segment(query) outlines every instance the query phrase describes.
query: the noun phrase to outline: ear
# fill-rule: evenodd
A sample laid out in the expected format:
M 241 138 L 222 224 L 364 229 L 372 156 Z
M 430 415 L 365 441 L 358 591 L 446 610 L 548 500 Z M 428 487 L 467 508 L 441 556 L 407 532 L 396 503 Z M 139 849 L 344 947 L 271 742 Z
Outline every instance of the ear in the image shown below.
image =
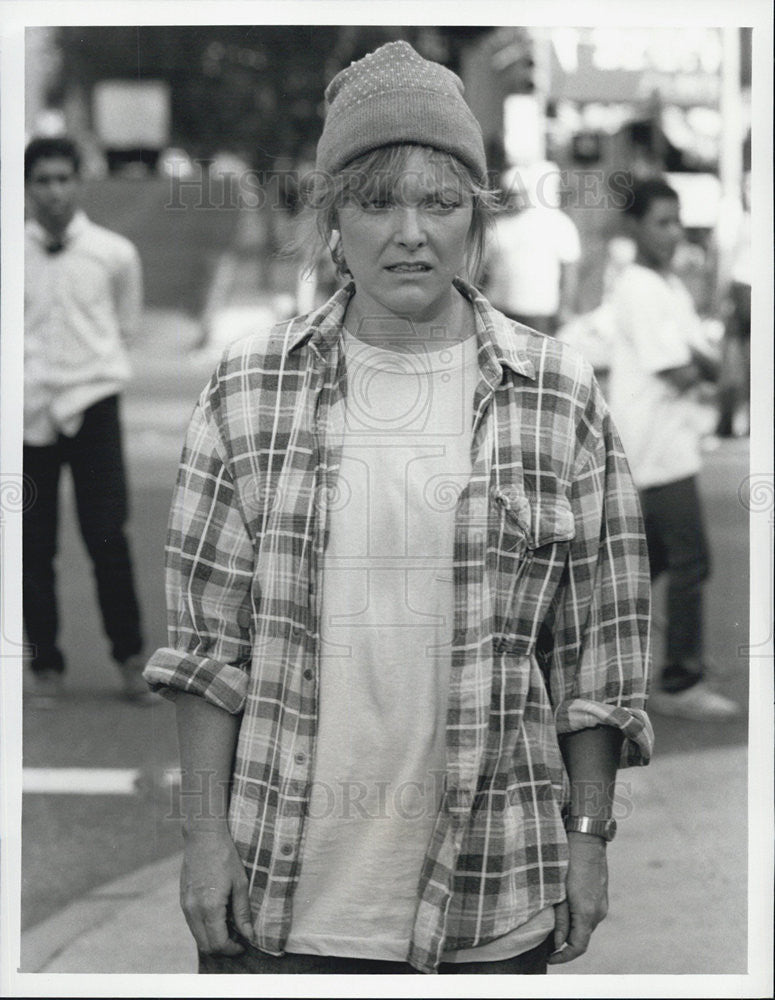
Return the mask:
M 343 277 L 351 274 L 347 265 L 342 244 L 341 235 L 340 230 L 332 230 L 328 242 L 328 246 L 331 258 L 339 275 Z
M 337 229 L 332 229 L 327 241 L 328 248 L 332 258 L 336 263 L 337 256 L 342 255 L 342 243 L 341 232 Z

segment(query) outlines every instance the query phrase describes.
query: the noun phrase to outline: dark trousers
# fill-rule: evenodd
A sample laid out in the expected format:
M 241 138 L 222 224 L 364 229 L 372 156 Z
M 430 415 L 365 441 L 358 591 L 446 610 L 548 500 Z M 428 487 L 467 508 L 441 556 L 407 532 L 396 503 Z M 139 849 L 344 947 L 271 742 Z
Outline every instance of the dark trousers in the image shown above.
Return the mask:
M 679 481 L 643 490 L 641 500 L 652 580 L 667 572 L 667 605 L 666 661 L 661 674 L 661 689 L 673 693 L 688 689 L 703 676 L 700 665 L 703 651 L 703 584 L 710 572 L 710 559 L 699 495 L 695 478 L 690 477 Z
M 393 975 L 418 974 L 416 969 L 404 962 L 285 953 L 282 957 L 271 956 L 255 948 L 238 935 L 234 935 L 246 949 L 242 954 L 232 957 L 199 954 L 199 974 L 378 974 Z M 546 975 L 548 958 L 552 950 L 553 935 L 549 935 L 542 944 L 531 950 L 508 960 L 488 962 L 442 963 L 438 970 L 440 974 L 497 974 Z
M 43 446 L 25 445 L 23 451 L 24 472 L 33 482 L 36 492 L 35 500 L 23 513 L 23 616 L 28 641 L 33 646 L 32 670 L 63 672 L 64 660 L 57 646 L 58 616 L 54 566 L 57 548 L 59 482 L 62 465 L 70 465 L 80 531 L 92 562 L 103 625 L 110 642 L 112 655 L 119 662 L 141 651 L 142 645 L 139 610 L 133 578 L 130 554 L 124 527 L 128 514 L 126 478 L 123 460 L 117 395 L 98 402 L 86 410 L 81 428 L 73 437 L 60 436 L 54 444 Z

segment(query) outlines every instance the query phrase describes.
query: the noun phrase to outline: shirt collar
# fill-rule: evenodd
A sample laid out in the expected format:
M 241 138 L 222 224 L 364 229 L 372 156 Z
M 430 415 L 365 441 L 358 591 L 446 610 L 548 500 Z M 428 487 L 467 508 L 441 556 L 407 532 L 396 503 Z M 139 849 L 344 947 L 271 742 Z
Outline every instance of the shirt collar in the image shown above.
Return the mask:
M 62 234 L 61 241 L 66 244 L 70 242 L 84 231 L 89 224 L 88 218 L 83 210 L 78 209 Z M 27 230 L 37 242 L 46 247 L 54 237 L 34 218 L 29 218 L 26 223 Z
M 508 367 L 518 374 L 534 380 L 536 376 L 535 369 L 522 345 L 524 338 L 514 327 L 514 323 L 492 306 L 483 294 L 472 285 L 457 276 L 454 280 L 455 287 L 468 298 L 474 308 L 479 349 L 480 366 L 485 373 L 492 375 L 498 382 L 502 379 L 504 367 Z
M 518 342 L 519 336 L 510 320 L 492 306 L 480 291 L 457 276 L 453 284 L 471 303 L 474 308 L 480 365 L 483 371 L 499 381 L 502 377 L 504 367 L 509 367 L 516 373 L 531 379 L 536 377 L 534 366 Z M 309 317 L 306 323 L 291 340 L 287 349 L 289 354 L 308 342 L 316 354 L 323 355 L 339 340 L 347 305 L 355 290 L 354 282 L 350 281 Z

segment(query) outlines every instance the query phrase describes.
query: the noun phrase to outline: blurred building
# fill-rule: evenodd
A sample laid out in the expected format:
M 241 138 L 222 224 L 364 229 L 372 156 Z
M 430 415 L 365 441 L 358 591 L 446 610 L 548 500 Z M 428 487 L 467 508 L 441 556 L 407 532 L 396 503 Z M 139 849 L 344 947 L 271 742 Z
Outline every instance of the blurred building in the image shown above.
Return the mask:
M 577 224 L 586 251 L 581 278 L 582 307 L 594 308 L 601 299 L 606 246 L 616 232 L 628 177 L 667 172 L 679 186 L 691 238 L 707 259 L 711 256 L 710 232 L 725 206 L 739 205 L 742 173 L 750 167 L 751 29 L 586 27 L 261 25 L 32 28 L 27 31 L 27 130 L 45 131 L 66 128 L 82 142 L 90 174 L 131 164 L 153 168 L 229 156 L 259 171 L 285 173 L 291 181 L 297 166 L 308 162 L 322 127 L 324 86 L 339 69 L 391 38 L 405 38 L 427 57 L 443 62 L 463 76 L 468 101 L 482 126 L 491 171 L 550 160 L 561 168 L 563 207 Z M 708 274 L 694 282 L 698 300 L 708 299 Z M 286 201 L 293 208 L 293 183 Z

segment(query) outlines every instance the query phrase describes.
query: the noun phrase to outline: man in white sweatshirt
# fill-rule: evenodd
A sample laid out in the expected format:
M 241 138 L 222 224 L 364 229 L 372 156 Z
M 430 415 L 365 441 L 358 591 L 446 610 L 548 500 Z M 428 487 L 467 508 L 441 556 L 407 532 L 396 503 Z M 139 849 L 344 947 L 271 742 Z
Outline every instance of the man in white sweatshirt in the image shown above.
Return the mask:
M 626 213 L 630 220 L 637 249 L 636 261 L 619 276 L 612 298 L 616 329 L 610 380 L 610 404 L 641 499 L 653 580 L 663 572 L 668 573 L 666 656 L 648 707 L 656 712 L 683 718 L 717 720 L 737 715 L 739 706 L 707 685 L 703 652 L 703 585 L 710 572 L 710 559 L 697 483 L 701 462 L 702 427 L 695 395 L 700 384 L 718 377 L 714 367 L 700 350 L 700 321 L 688 291 L 671 269 L 671 263 L 682 234 L 677 193 L 661 179 L 649 179 L 635 186 Z

